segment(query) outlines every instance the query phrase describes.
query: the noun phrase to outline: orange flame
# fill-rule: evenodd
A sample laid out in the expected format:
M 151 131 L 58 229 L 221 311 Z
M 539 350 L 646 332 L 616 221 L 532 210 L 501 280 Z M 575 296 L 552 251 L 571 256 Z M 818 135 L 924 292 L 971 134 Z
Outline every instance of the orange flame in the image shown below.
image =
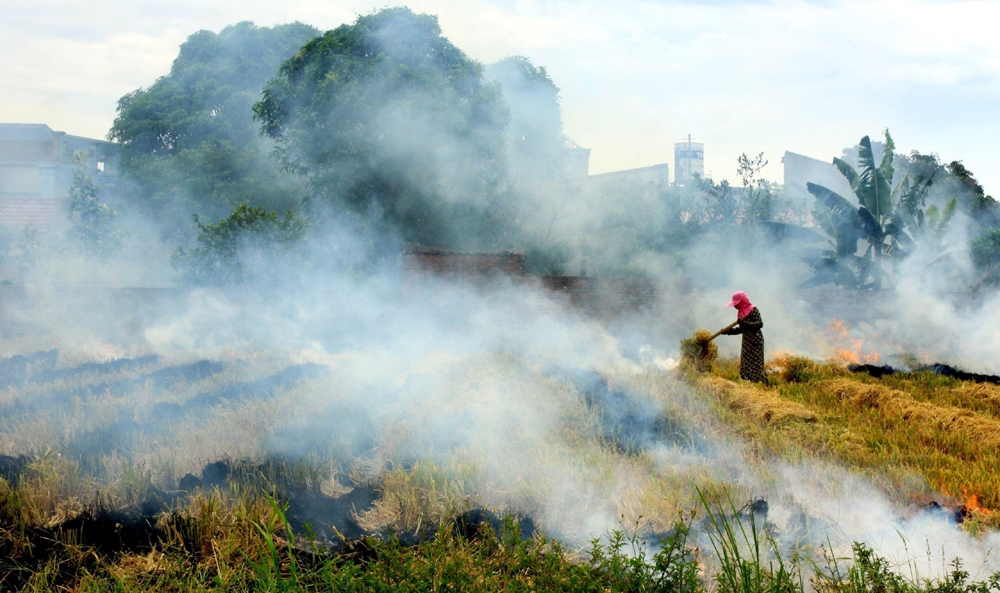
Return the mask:
M 979 498 L 977 494 L 970 493 L 968 489 L 964 488 L 963 489 L 964 506 L 971 511 L 979 514 L 988 515 L 993 512 L 989 509 L 982 506 L 979 502 Z
M 969 488 L 963 486 L 962 491 L 962 504 L 968 512 L 983 515 L 991 515 L 994 511 L 981 505 L 977 494 L 971 492 Z M 942 484 L 940 491 L 946 496 L 952 497 L 951 496 L 946 488 Z
M 834 361 L 846 364 L 878 364 L 881 355 L 876 351 L 862 353 L 863 347 L 863 340 L 850 337 L 850 328 L 840 320 L 832 319 L 828 324 L 826 330 L 828 341 L 834 343 Z

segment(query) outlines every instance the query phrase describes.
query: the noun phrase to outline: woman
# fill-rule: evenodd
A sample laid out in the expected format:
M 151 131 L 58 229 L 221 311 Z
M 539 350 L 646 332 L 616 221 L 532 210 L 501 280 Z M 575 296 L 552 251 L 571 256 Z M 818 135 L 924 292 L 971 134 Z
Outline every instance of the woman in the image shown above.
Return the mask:
M 758 308 L 754 306 L 744 292 L 738 291 L 733 296 L 731 301 L 727 306 L 736 307 L 738 316 L 738 326 L 726 331 L 725 335 L 743 335 L 742 342 L 740 365 L 740 377 L 745 380 L 757 382 L 766 382 L 764 370 L 764 339 L 762 333 L 763 322 Z

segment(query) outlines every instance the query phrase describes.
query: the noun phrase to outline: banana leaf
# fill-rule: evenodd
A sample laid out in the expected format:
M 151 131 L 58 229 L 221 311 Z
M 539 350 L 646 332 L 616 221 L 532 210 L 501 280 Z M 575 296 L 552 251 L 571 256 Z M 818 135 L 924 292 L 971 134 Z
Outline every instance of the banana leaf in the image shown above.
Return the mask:
M 894 175 L 893 161 L 895 145 L 893 140 L 887 128 L 884 134 L 885 144 L 881 162 L 879 168 L 882 176 L 891 182 Z
M 842 225 L 836 228 L 834 236 L 836 244 L 837 253 L 842 256 L 852 255 L 857 251 L 858 243 L 862 236 L 862 232 L 859 226 Z
M 762 222 L 759 226 L 765 230 L 769 237 L 778 242 L 789 239 L 806 242 L 820 242 L 826 239 L 823 236 L 810 229 L 796 225 L 779 222 Z
M 855 192 L 862 206 L 866 207 L 874 216 L 877 221 L 881 221 L 891 211 L 892 203 L 891 177 L 887 178 L 883 171 L 875 166 L 874 156 L 869 137 L 865 136 L 859 144 L 859 162 L 862 166 L 859 186 Z M 891 165 L 889 169 L 891 175 Z
M 825 258 L 835 259 L 838 257 L 836 251 L 828 249 L 818 248 L 806 248 L 799 251 L 801 257 L 801 261 L 810 265 L 810 266 L 814 266 L 818 260 Z
M 912 184 L 909 176 L 909 172 L 905 172 L 903 177 L 892 191 L 892 200 L 894 204 L 898 204 L 905 209 L 910 210 L 910 205 L 906 201 L 907 196 L 912 193 Z
M 856 191 L 860 183 L 860 178 L 855 168 L 842 159 L 835 157 L 833 163 L 844 177 L 848 180 L 852 191 Z
M 936 205 L 932 205 L 926 209 L 925 214 L 928 225 L 932 229 L 936 228 L 940 220 L 940 213 Z
M 852 268 L 850 264 L 860 257 L 853 256 L 842 258 L 831 254 L 814 260 L 811 264 L 814 270 L 814 277 L 798 285 L 799 288 L 809 288 L 829 283 L 854 288 L 858 288 L 865 276 L 859 276 Z
M 834 224 L 838 226 L 844 223 L 850 222 L 856 219 L 856 207 L 843 197 L 825 187 L 809 182 L 806 189 L 817 198 L 820 203 L 830 210 L 834 220 Z
M 946 205 L 942 213 L 940 223 L 936 228 L 937 231 L 942 233 L 946 231 L 949 223 L 956 213 L 957 206 L 957 202 L 956 198 L 952 198 Z
M 881 243 L 884 239 L 885 233 L 878 221 L 867 208 L 863 207 L 858 209 L 858 217 L 866 239 L 871 243 Z

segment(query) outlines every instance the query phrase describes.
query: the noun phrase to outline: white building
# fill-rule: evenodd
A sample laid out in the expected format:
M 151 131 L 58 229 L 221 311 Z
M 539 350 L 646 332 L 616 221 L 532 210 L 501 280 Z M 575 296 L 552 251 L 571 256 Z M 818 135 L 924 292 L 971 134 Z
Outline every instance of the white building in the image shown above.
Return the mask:
M 784 190 L 787 198 L 806 200 L 810 204 L 813 197 L 808 192 L 806 186 L 808 182 L 823 186 L 852 201 L 853 192 L 848 181 L 830 161 L 823 161 L 786 150 L 782 158 L 782 163 L 784 167 Z
M 692 142 L 690 134 L 686 140 L 674 143 L 674 155 L 675 159 L 674 170 L 674 183 L 677 185 L 685 185 L 693 180 L 695 175 L 704 176 L 704 144 L 700 142 Z
M 21 227 L 30 224 L 41 230 L 46 230 L 53 224 L 65 219 L 65 206 L 68 200 L 68 192 L 73 176 L 73 156 L 80 151 L 87 156 L 87 174 L 103 186 L 103 192 L 112 192 L 118 174 L 119 146 L 106 141 L 70 135 L 41 124 L 0 123 L 0 226 Z

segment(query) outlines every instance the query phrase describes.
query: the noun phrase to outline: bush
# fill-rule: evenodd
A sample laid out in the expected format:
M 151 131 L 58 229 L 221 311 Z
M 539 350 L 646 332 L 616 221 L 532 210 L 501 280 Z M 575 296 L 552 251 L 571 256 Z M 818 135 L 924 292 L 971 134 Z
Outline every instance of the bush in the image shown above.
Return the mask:
M 196 215 L 192 218 L 199 229 L 197 238 L 198 246 L 189 250 L 179 247 L 171 257 L 171 265 L 179 272 L 181 282 L 198 285 L 229 285 L 243 283 L 253 273 L 275 264 L 280 253 L 304 238 L 306 226 L 305 220 L 288 211 L 282 219 L 277 213 L 243 204 L 236 208 L 228 218 L 213 224 L 203 224 Z

